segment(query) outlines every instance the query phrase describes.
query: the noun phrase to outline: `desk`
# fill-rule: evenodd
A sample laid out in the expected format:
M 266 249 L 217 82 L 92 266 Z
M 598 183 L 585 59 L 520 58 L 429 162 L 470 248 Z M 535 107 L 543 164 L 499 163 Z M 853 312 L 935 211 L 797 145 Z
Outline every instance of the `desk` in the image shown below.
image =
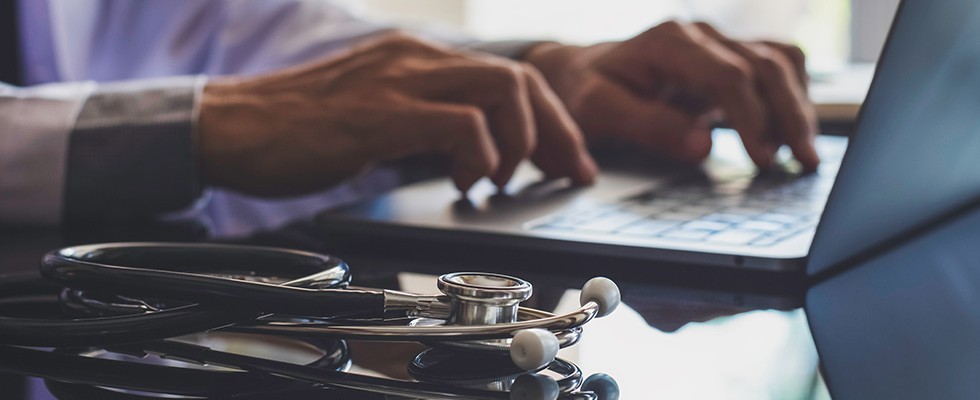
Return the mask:
M 828 397 L 819 374 L 815 349 L 802 311 L 782 302 L 752 295 L 690 289 L 660 285 L 655 282 L 619 282 L 623 293 L 624 305 L 612 315 L 587 324 L 582 342 L 561 352 L 559 356 L 580 366 L 586 375 L 600 372 L 610 374 L 619 384 L 623 399 L 697 399 L 714 398 L 737 399 L 803 399 Z M 39 230 L 0 232 L 0 272 L 33 271 L 37 260 L 46 250 L 63 245 L 128 238 L 132 240 L 203 240 L 200 232 L 190 225 L 184 229 L 156 228 L 128 231 L 123 229 L 94 233 L 88 238 L 82 233 Z M 353 266 L 356 285 L 399 285 L 406 289 L 430 292 L 434 290 L 434 280 L 427 274 L 493 266 L 450 266 L 407 262 L 368 255 L 351 255 L 347 261 Z M 534 307 L 563 311 L 576 306 L 578 295 L 574 288 L 590 277 L 571 272 L 558 274 L 552 272 L 520 274 L 535 285 L 535 295 L 530 301 Z M 354 372 L 402 377 L 409 360 L 418 349 L 416 345 L 379 345 L 370 343 L 353 346 Z M 284 228 L 232 241 L 321 251 L 330 250 L 329 244 L 321 243 L 305 224 L 295 224 Z M 49 399 L 41 381 L 7 373 L 0 376 L 4 399 Z M 320 398 L 352 398 L 342 394 L 338 397 L 326 392 Z M 786 310 L 775 310 L 768 307 L 790 308 Z
M 848 136 L 853 129 L 862 104 L 869 90 L 875 70 L 875 64 L 871 63 L 849 64 L 841 70 L 825 74 L 812 76 L 809 91 L 810 98 L 816 108 L 820 126 L 820 133 Z

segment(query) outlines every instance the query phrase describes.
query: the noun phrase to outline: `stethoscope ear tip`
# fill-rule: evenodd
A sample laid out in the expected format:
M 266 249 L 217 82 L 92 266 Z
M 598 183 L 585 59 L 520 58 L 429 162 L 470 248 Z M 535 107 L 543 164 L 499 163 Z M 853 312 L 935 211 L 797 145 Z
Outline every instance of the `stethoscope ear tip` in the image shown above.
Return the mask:
M 510 389 L 510 400 L 556 400 L 561 392 L 558 384 L 552 377 L 540 374 L 529 373 L 518 376 L 514 381 Z
M 597 317 L 603 317 L 611 313 L 617 308 L 621 301 L 621 295 L 618 286 L 610 279 L 603 277 L 595 277 L 586 282 L 582 290 L 580 297 L 580 304 L 584 305 L 591 301 L 596 303 L 599 307 Z
M 609 375 L 602 373 L 598 373 L 589 376 L 584 381 L 581 388 L 585 391 L 593 392 L 598 400 L 619 400 L 619 387 L 617 382 Z
M 526 371 L 537 371 L 546 366 L 554 360 L 560 347 L 559 342 L 554 333 L 544 329 L 525 329 L 516 332 L 510 344 L 510 356 L 516 365 Z

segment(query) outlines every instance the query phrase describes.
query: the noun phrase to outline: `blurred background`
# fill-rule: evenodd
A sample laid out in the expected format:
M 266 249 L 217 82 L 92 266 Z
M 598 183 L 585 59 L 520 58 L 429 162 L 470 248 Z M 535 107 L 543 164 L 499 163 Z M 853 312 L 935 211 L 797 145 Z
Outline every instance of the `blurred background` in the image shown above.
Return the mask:
M 615 39 L 624 39 L 667 19 L 696 20 L 710 22 L 727 34 L 739 38 L 780 40 L 797 44 L 807 52 L 813 73 L 830 73 L 844 68 L 851 62 L 875 62 L 899 0 L 562 0 L 338 0 L 359 13 L 404 25 L 433 29 L 461 31 L 481 39 L 492 40 L 520 38 L 525 39 L 551 39 L 569 43 L 586 44 Z

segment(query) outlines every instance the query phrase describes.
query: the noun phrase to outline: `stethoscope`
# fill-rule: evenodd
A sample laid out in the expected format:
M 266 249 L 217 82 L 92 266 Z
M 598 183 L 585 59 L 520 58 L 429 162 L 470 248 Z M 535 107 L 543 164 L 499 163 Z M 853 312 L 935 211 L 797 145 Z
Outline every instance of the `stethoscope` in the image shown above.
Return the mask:
M 560 316 L 518 305 L 532 294 L 530 283 L 507 275 L 480 273 L 454 273 L 441 276 L 437 284 L 443 295 L 416 295 L 403 292 L 350 287 L 351 271 L 342 260 L 320 254 L 274 248 L 211 244 L 120 243 L 70 247 L 47 254 L 41 264 L 42 275 L 69 288 L 61 294 L 65 304 L 89 316 L 68 321 L 0 317 L 0 343 L 24 346 L 112 346 L 163 339 L 203 331 L 215 330 L 282 336 L 307 336 L 371 340 L 417 341 L 434 346 L 487 354 L 506 354 L 522 370 L 539 371 L 553 364 L 558 349 L 578 342 L 583 324 L 612 311 L 619 304 L 619 293 L 613 281 L 603 278 L 591 279 L 582 290 L 581 308 Z
M 243 354 L 241 348 L 250 349 L 249 343 L 238 343 L 239 350 L 233 353 L 211 349 L 207 346 L 171 340 L 148 342 L 106 349 L 69 348 L 52 351 L 0 345 L 0 371 L 40 377 L 58 399 L 205 399 L 246 398 L 389 399 L 395 398 L 456 400 L 460 399 L 487 400 L 520 399 L 525 400 L 614 400 L 618 398 L 618 384 L 606 374 L 595 374 L 585 378 L 577 365 L 557 358 L 539 373 L 516 372 L 498 359 L 475 360 L 462 353 L 453 354 L 437 349 L 429 349 L 419 354 L 409 367 L 415 382 L 348 373 L 351 363 L 349 350 L 344 340 L 317 340 L 290 338 L 320 352 L 311 362 L 290 363 Z M 269 337 L 249 335 L 258 344 Z M 147 353 L 161 357 L 146 362 Z

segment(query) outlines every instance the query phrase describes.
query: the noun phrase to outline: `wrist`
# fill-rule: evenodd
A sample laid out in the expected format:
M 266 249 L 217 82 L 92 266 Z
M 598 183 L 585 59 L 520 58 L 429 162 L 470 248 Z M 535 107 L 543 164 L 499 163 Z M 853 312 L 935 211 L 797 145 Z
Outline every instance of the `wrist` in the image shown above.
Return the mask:
M 231 80 L 208 81 L 202 92 L 197 124 L 197 164 L 202 182 L 207 185 L 222 186 L 227 183 L 223 175 L 221 165 L 224 157 L 223 153 L 232 138 L 226 137 L 229 109 L 233 102 L 229 100 L 235 98 L 233 94 L 235 86 Z

